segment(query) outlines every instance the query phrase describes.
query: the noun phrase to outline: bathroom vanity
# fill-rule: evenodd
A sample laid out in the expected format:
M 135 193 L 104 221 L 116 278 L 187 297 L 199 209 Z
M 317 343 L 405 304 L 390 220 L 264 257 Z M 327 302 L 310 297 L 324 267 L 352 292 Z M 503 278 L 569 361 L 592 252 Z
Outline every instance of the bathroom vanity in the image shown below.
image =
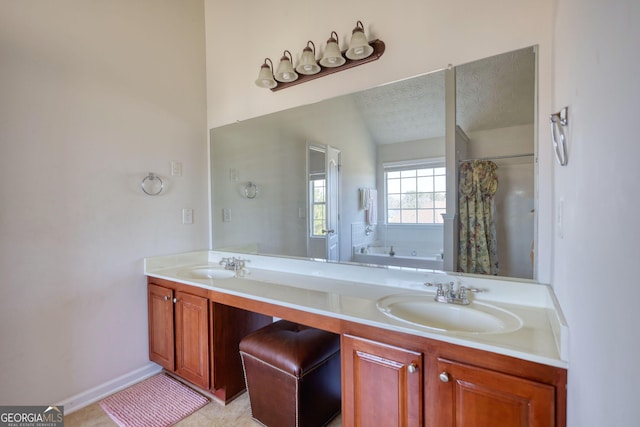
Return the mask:
M 237 349 L 240 338 L 270 323 L 272 318 L 265 315 L 218 303 L 209 297 L 208 291 L 204 288 L 158 278 L 148 277 L 149 353 L 150 360 L 195 385 L 210 392 L 220 400 L 225 403 L 230 401 L 245 389 L 241 360 Z
M 544 285 L 398 268 L 377 268 L 252 255 L 245 256 L 245 269 L 231 272 L 220 265 L 220 259 L 234 255 L 213 250 L 145 259 L 145 273 L 148 277 L 150 358 L 175 374 L 228 402 L 244 388 L 236 345 L 243 336 L 276 318 L 281 318 L 340 334 L 342 366 L 342 422 L 344 426 L 369 425 L 402 426 L 565 426 L 567 362 L 563 351 L 567 328 L 551 289 Z M 471 302 L 468 306 L 435 302 L 436 289 L 424 283 L 449 283 L 480 291 L 469 295 Z

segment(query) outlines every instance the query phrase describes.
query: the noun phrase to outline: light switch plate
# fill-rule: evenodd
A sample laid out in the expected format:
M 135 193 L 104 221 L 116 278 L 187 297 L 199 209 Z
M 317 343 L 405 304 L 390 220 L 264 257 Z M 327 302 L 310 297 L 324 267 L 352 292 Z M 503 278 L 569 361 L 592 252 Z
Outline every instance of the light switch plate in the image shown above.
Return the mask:
M 182 163 L 178 161 L 172 161 L 171 164 L 171 175 L 174 176 L 182 176 Z
M 182 211 L 182 224 L 193 224 L 193 209 L 187 208 L 183 208 Z

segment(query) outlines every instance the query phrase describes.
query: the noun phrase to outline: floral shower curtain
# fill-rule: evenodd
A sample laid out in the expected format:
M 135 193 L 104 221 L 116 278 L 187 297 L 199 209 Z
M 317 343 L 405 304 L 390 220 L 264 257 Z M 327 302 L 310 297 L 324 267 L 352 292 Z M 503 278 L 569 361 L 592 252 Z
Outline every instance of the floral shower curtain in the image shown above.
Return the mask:
M 496 233 L 494 218 L 494 196 L 498 188 L 498 181 L 496 172 L 497 166 L 494 162 L 485 160 L 474 160 L 460 164 L 459 203 L 460 220 L 458 266 L 460 272 L 497 275 L 499 269 Z

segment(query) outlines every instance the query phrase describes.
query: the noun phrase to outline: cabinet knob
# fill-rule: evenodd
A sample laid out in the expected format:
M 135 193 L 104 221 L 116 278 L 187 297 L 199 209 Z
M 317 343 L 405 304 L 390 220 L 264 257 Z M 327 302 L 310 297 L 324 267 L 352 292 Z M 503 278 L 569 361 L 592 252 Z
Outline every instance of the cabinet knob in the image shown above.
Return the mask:
M 163 298 L 165 302 L 166 301 L 169 300 L 170 297 L 165 295 Z
M 179 301 L 178 298 L 174 297 L 173 299 L 173 303 L 177 303 Z
M 410 374 L 412 374 L 416 372 L 417 370 L 418 369 L 416 364 L 414 363 L 412 363 L 408 365 L 407 369 Z
M 441 372 L 439 375 L 440 380 L 443 382 L 449 382 L 449 374 L 445 372 Z

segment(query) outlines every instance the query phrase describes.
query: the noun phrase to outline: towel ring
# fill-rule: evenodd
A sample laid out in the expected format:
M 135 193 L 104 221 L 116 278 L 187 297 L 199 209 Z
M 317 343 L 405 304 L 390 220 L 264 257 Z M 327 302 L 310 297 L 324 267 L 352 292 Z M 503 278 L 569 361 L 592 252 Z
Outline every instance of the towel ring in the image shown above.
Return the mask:
M 556 159 L 561 166 L 565 166 L 567 163 L 566 137 L 564 129 L 568 124 L 568 107 L 565 107 L 557 113 L 551 114 L 550 119 L 552 141 L 555 152 Z
M 141 187 L 143 192 L 148 195 L 153 196 L 159 195 L 163 189 L 163 182 L 160 177 L 152 172 L 151 172 L 141 181 Z M 146 187 L 148 184 L 151 188 L 147 189 Z M 159 181 L 159 186 L 154 182 Z
M 243 192 L 244 197 L 248 198 L 249 199 L 254 199 L 258 194 L 258 188 L 256 184 L 250 181 L 244 185 Z

